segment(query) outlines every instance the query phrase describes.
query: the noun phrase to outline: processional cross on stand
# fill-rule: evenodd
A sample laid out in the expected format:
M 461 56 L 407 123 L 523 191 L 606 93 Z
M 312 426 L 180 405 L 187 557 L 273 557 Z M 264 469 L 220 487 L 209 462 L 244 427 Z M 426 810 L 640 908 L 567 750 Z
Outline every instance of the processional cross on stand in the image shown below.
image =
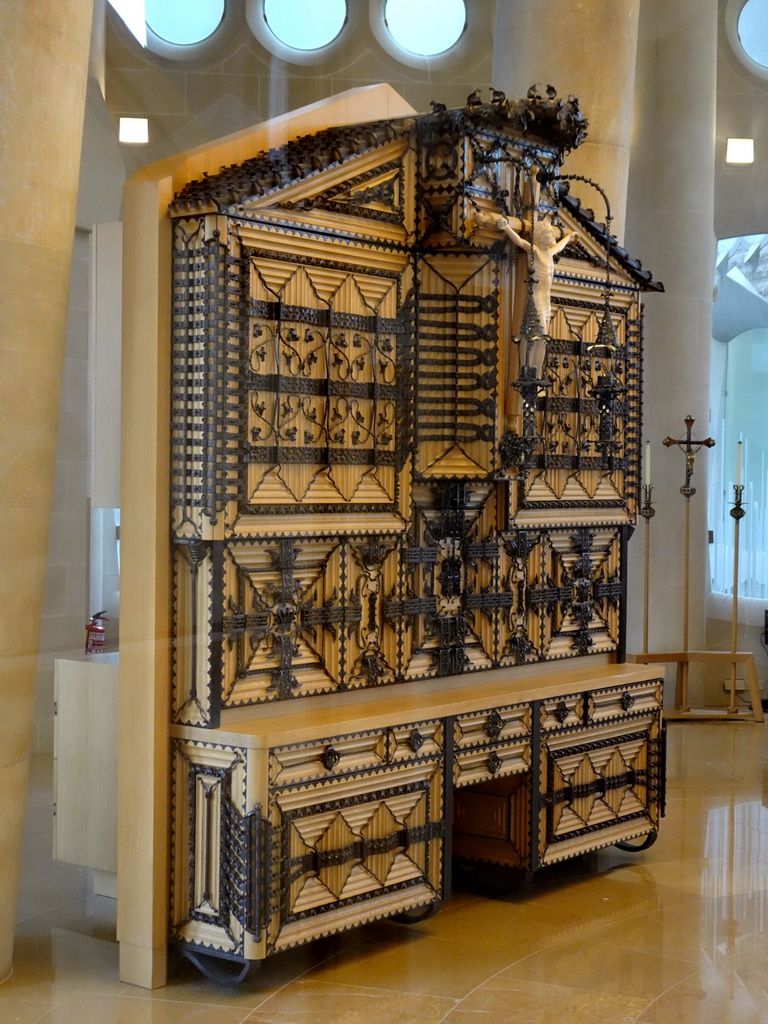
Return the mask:
M 691 487 L 690 482 L 693 474 L 695 455 L 704 447 L 711 448 L 717 443 L 710 437 L 703 440 L 693 439 L 692 434 L 692 427 L 695 421 L 689 414 L 684 420 L 687 430 L 686 438 L 677 440 L 668 436 L 663 440 L 663 444 L 668 447 L 678 445 L 685 451 L 686 459 L 686 473 L 685 484 L 680 488 L 680 492 L 688 499 L 696 493 L 695 488 Z
M 689 595 L 690 573 L 690 497 L 697 492 L 691 485 L 695 457 L 702 448 L 712 448 L 716 442 L 710 437 L 700 441 L 692 437 L 692 427 L 695 421 L 689 414 L 684 420 L 687 430 L 686 437 L 682 439 L 674 439 L 668 436 L 662 441 L 667 448 L 678 444 L 684 452 L 686 459 L 686 472 L 684 485 L 680 488 L 680 492 L 686 498 L 684 538 L 684 591 L 683 620 L 683 652 L 689 652 Z M 679 709 L 688 710 L 688 661 L 681 663 L 676 698 L 676 704 Z

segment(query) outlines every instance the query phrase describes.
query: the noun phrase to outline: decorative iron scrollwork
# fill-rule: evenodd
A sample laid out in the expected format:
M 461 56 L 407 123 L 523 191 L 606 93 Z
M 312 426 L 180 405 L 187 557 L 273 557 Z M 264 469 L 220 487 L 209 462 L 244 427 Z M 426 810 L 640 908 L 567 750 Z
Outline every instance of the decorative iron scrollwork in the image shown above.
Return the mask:
M 597 385 L 592 388 L 591 394 L 597 399 L 599 414 L 599 438 L 597 445 L 601 453 L 602 464 L 609 468 L 613 468 L 614 453 L 621 447 L 621 443 L 616 440 L 615 415 L 618 398 L 627 392 L 627 388 L 620 385 L 610 370 L 607 374 L 599 375 Z
M 502 437 L 499 447 L 501 461 L 504 468 L 508 469 L 514 466 L 518 467 L 521 471 L 525 471 L 532 465 L 535 448 L 541 443 L 541 438 L 536 436 L 521 436 L 510 431 L 506 431 Z

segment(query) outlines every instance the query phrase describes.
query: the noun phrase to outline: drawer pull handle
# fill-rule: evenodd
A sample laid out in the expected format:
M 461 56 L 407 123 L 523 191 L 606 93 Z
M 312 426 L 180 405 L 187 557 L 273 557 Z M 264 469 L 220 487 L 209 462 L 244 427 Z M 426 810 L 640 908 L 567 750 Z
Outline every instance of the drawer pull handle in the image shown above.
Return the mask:
M 418 729 L 413 729 L 408 742 L 413 752 L 416 753 L 419 751 L 426 741 L 425 737 L 420 733 Z
M 635 698 L 630 692 L 625 692 L 622 697 L 620 702 L 622 709 L 626 711 L 630 710 L 633 706 L 635 702 Z
M 485 730 L 490 739 L 497 740 L 504 726 L 504 721 L 498 711 L 494 709 L 489 715 L 485 724 Z
M 555 709 L 553 713 L 555 718 L 562 724 L 564 723 L 569 716 L 570 712 L 567 704 L 562 700 Z
M 502 766 L 502 760 L 496 752 L 494 751 L 489 757 L 487 761 L 487 765 L 489 772 L 493 775 L 498 773 Z
M 339 763 L 341 759 L 341 755 L 339 753 L 333 746 L 329 745 L 324 751 L 321 759 L 323 764 L 327 771 L 332 771 Z

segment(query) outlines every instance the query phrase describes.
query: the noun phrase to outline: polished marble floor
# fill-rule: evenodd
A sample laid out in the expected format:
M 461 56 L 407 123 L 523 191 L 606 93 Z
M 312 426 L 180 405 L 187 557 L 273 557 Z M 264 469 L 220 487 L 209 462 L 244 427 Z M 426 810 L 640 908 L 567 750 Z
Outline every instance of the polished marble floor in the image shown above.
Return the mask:
M 89 871 L 51 861 L 51 760 L 40 756 L 33 762 L 14 974 L 0 989 L 1 1024 L 387 1024 L 698 1024 L 768 1024 L 768 727 L 742 721 L 730 723 L 681 722 L 669 726 L 668 809 L 657 844 L 639 855 L 607 850 L 541 873 L 533 884 L 513 895 L 485 899 L 463 889 L 433 918 L 410 927 L 386 921 L 274 957 L 236 989 L 218 987 L 200 977 L 186 961 L 166 987 L 151 993 L 119 982 L 113 900 L 92 895 Z

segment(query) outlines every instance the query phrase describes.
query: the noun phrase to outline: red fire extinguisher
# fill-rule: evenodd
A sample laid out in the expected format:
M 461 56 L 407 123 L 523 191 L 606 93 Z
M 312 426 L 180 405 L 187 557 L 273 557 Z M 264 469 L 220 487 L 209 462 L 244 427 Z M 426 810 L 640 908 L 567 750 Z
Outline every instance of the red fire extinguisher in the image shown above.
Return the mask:
M 106 609 L 91 616 L 90 621 L 85 627 L 86 631 L 85 652 L 86 655 L 95 654 L 102 652 L 104 647 L 106 629 L 101 623 L 109 620 L 105 618 Z

